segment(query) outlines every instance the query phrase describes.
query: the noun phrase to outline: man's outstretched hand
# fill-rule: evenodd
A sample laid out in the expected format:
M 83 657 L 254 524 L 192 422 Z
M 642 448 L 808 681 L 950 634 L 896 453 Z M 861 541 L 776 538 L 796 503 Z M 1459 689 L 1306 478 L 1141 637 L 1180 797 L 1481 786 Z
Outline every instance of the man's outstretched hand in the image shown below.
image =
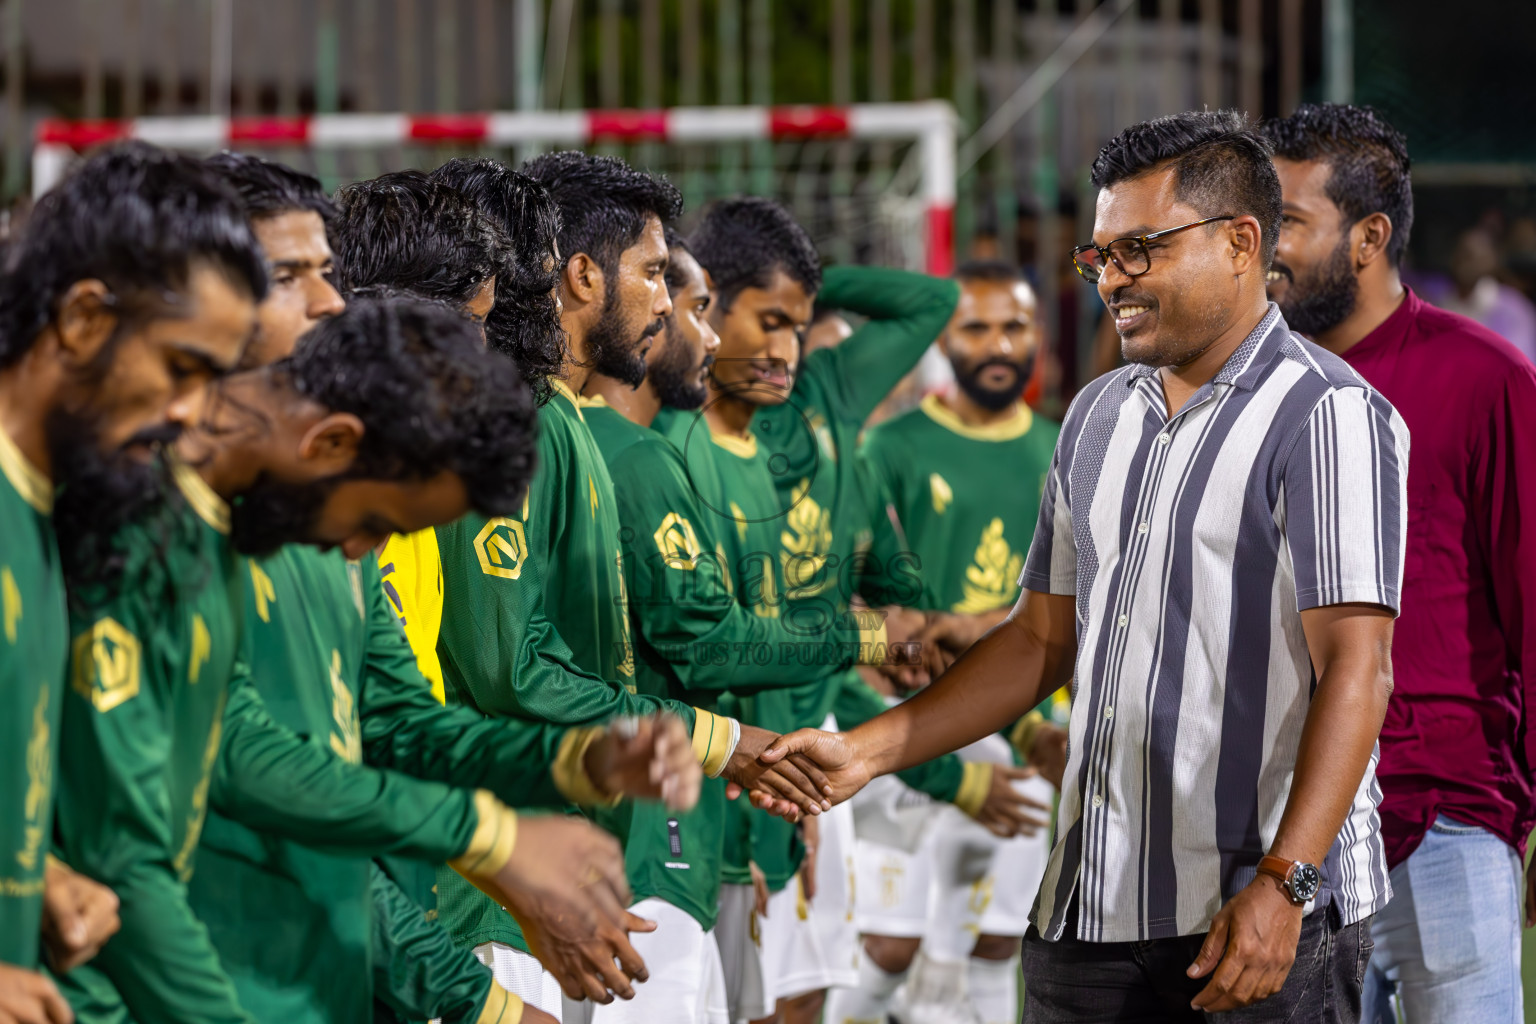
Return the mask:
M 844 733 L 830 733 L 815 729 L 803 729 L 772 740 L 762 752 L 758 761 L 781 772 L 786 766 L 800 766 L 807 774 L 815 777 L 824 796 L 822 807 L 827 808 L 846 800 L 865 786 L 872 776 Z M 773 794 L 763 792 L 759 787 L 752 789 L 750 797 L 754 805 L 772 812 L 766 801 Z
M 626 796 L 662 801 L 669 811 L 682 812 L 692 809 L 698 801 L 702 779 L 702 771 L 694 754 L 688 729 L 680 718 L 672 713 L 622 719 L 611 724 L 586 750 L 584 761 L 588 776 L 599 789 L 609 796 Z
M 518 816 L 516 842 L 507 861 L 487 874 L 466 873 L 472 882 L 501 903 L 521 925 L 531 953 L 555 976 L 566 996 L 607 1004 L 615 995 L 627 1000 L 635 996 L 631 981 L 643 982 L 649 977 L 643 961 L 627 939 L 628 931 L 652 932 L 657 925 L 627 912 L 631 897 L 619 844 L 614 838 L 576 817 L 552 816 Z
M 732 784 L 727 793 L 733 798 L 741 791 L 750 792 L 752 804 L 774 815 L 797 821 L 802 814 L 816 815 L 831 807 L 838 799 L 832 797 L 828 779 L 813 759 L 795 754 L 770 760 L 762 756 L 770 744 L 779 741 L 771 731 L 741 723 L 740 739 L 722 774 Z

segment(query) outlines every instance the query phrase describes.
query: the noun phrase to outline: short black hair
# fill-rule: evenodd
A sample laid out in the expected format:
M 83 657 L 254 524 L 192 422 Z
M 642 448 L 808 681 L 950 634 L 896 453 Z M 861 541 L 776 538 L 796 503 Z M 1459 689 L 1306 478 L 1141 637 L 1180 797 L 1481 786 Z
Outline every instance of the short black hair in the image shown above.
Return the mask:
M 221 151 L 203 162 L 239 194 L 252 221 L 297 212 L 317 213 L 328 226 L 336 217 L 336 208 L 317 178 L 286 165 L 250 154 Z
M 1332 169 L 1324 191 L 1342 213 L 1346 229 L 1376 211 L 1388 215 L 1393 229 L 1387 254 L 1394 266 L 1399 264 L 1408 243 L 1414 217 L 1409 155 L 1405 137 L 1370 106 L 1327 104 L 1304 104 L 1288 117 L 1266 122 L 1263 130 L 1273 146 L 1275 156 L 1296 161 L 1326 162 Z
M 1242 113 L 1234 110 L 1203 110 L 1168 115 L 1129 126 L 1102 148 L 1092 166 L 1091 181 L 1100 190 L 1170 165 L 1175 171 L 1175 197 L 1193 208 L 1203 217 L 1254 215 L 1261 228 L 1264 267 L 1271 266 L 1278 243 L 1282 206 L 1281 191 L 1268 140 Z
M 331 236 L 343 292 L 351 294 L 361 288 L 386 286 L 456 305 L 470 301 L 488 279 L 504 271 L 511 251 L 505 235 L 478 206 L 457 190 L 431 179 L 426 173 L 412 170 L 391 173 L 342 187 L 335 195 L 339 214 Z
M 273 375 L 288 382 L 296 392 L 333 411 L 353 413 L 366 425 L 356 460 L 346 476 L 357 479 L 426 480 L 446 470 L 463 480 L 472 509 L 490 517 L 512 515 L 520 507 L 535 465 L 536 414 L 531 395 L 512 362 L 486 350 L 476 326 L 448 305 L 413 298 L 365 299 L 350 302 L 343 313 L 318 323 L 302 340 L 293 355 L 273 365 Z
M 697 260 L 686 238 L 672 226 L 666 226 L 665 231 L 665 240 L 669 252 L 678 251 L 685 253 Z M 681 267 L 674 261 L 669 260 L 668 268 L 664 276 L 665 281 L 669 291 L 675 291 L 685 286 L 687 282 L 681 271 Z
M 1003 260 L 988 259 L 967 261 L 960 264 L 956 269 L 953 276 L 956 280 L 962 282 L 984 282 L 1004 284 L 1011 284 L 1024 280 L 1022 273 L 1018 267 Z
M 559 283 L 562 264 L 557 260 L 550 266 L 561 224 L 560 210 L 543 184 L 488 157 L 458 157 L 436 168 L 430 177 L 460 191 L 497 224 L 509 239 L 511 254 L 508 271 L 498 276 L 495 305 L 485 324 L 489 344 L 515 360 L 541 404 L 553 394 L 551 379 L 560 376 L 569 350 L 553 294 Z
M 765 288 L 775 270 L 781 270 L 813 296 L 821 289 L 821 260 L 809 236 L 782 204 L 768 198 L 749 196 L 721 200 L 708 207 L 689 241 L 695 256 L 712 277 L 722 310 L 728 310 L 742 290 L 750 287 Z
M 268 290 L 265 262 L 239 197 L 199 160 L 131 141 L 92 156 L 38 200 L 20 236 L 7 247 L 4 273 L 0 277 L 0 368 L 18 362 L 54 316 L 57 303 L 75 282 L 97 278 L 110 289 L 125 321 L 163 312 L 167 295 L 185 287 L 194 268 L 202 264 L 218 271 L 232 286 L 259 302 Z
M 523 164 L 523 172 L 546 186 L 559 209 L 562 223 L 558 237 L 562 255 L 567 258 L 581 252 L 589 255 L 607 275 L 615 272 L 620 255 L 638 241 L 649 217 L 655 216 L 664 224 L 677 218 L 683 210 L 682 195 L 666 178 L 635 169 L 616 157 L 590 155 L 579 151 L 564 151 L 540 155 Z

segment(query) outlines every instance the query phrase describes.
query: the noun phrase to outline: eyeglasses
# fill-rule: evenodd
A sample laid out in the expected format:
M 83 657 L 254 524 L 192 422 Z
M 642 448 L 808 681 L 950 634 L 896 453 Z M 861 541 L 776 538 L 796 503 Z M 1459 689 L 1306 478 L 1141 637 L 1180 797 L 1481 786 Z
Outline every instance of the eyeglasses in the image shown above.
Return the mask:
M 1185 230 L 1218 221 L 1235 219 L 1235 214 L 1208 218 L 1140 236 L 1126 237 L 1113 240 L 1106 246 L 1100 247 L 1091 243 L 1075 247 L 1072 251 L 1073 264 L 1078 273 L 1089 283 L 1098 283 L 1107 262 L 1112 262 L 1119 271 L 1129 277 L 1136 277 L 1148 272 L 1151 265 L 1146 243 Z

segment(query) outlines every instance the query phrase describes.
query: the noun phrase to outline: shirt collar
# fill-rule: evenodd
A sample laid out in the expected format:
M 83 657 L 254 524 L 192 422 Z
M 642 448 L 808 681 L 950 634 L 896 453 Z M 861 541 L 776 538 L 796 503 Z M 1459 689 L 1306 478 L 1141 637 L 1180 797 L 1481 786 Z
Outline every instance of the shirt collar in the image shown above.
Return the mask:
M 7 433 L 0 428 L 0 470 L 19 495 L 41 515 L 50 515 L 53 503 L 53 487 L 49 478 L 30 461 Z
M 1228 359 L 1206 387 L 1218 384 L 1227 384 L 1250 391 L 1256 386 L 1266 364 L 1269 350 L 1276 348 L 1289 334 L 1277 305 L 1270 301 L 1266 314 Z M 1152 377 L 1158 368 L 1135 363 L 1126 379 L 1127 387 L 1134 387 L 1142 380 Z

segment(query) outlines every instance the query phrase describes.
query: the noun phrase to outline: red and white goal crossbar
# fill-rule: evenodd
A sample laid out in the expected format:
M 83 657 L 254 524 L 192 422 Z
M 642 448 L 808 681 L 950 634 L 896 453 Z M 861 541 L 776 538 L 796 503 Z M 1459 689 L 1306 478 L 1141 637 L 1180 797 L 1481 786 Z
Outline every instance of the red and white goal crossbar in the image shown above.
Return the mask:
M 811 139 L 914 140 L 920 148 L 920 198 L 925 207 L 925 259 L 930 273 L 949 274 L 952 264 L 955 187 L 956 117 L 947 102 L 795 106 L 684 107 L 656 110 L 527 111 L 440 115 L 376 114 L 328 114 L 288 118 L 236 118 L 216 116 L 157 117 L 108 121 L 43 120 L 36 131 L 32 162 L 34 195 L 42 194 L 62 177 L 75 153 L 123 138 L 137 138 L 169 148 L 202 151 L 243 146 L 299 146 L 334 149 L 433 144 L 510 146 L 533 143 L 579 147 L 602 142 L 716 143 L 734 141 Z

